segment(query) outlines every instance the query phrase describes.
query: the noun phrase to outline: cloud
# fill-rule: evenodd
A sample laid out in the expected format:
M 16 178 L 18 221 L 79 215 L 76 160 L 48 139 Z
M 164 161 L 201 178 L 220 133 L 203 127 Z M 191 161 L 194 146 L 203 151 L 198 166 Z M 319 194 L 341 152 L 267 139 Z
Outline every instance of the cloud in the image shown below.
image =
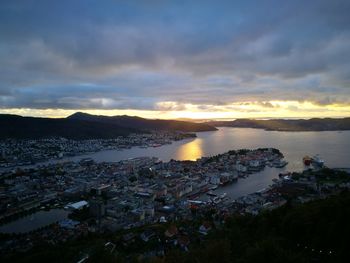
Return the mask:
M 181 4 L 171 1 L 58 1 L 51 3 L 44 1 L 12 1 L 3 1 L 0 10 L 0 34 L 2 38 L 0 45 L 0 108 L 67 109 L 131 109 L 173 111 L 186 110 L 186 104 L 198 105 L 203 111 L 216 110 L 212 107 L 249 101 L 265 108 L 277 107 L 268 101 L 281 100 L 310 101 L 318 105 L 347 104 L 350 93 L 350 63 L 348 56 L 350 49 L 350 5 L 349 1 L 263 1 L 199 1 L 185 1 Z
M 170 101 L 167 101 L 163 102 L 158 102 L 155 107 L 155 110 L 162 111 L 182 111 L 187 109 L 186 105 L 179 103 Z

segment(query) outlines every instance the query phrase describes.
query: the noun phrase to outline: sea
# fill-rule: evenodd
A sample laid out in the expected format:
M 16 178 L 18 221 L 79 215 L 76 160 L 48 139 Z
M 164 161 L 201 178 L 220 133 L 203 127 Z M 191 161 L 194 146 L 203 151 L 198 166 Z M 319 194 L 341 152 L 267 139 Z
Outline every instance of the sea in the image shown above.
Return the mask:
M 243 128 L 234 128 L 224 127 L 214 131 L 197 133 L 197 138 L 173 142 L 172 144 L 155 147 L 144 148 L 134 147 L 130 149 L 116 150 L 109 150 L 61 159 L 60 162 L 69 161 L 78 161 L 84 158 L 91 158 L 98 162 L 115 162 L 126 159 L 146 156 L 151 157 L 157 157 L 163 161 L 168 161 L 172 159 L 179 160 L 195 160 L 204 156 L 211 156 L 226 152 L 230 150 L 245 149 L 254 149 L 264 147 L 271 147 L 279 149 L 284 155 L 285 159 L 289 164 L 283 168 L 274 168 L 266 167 L 263 171 L 250 175 L 246 178 L 241 178 L 235 183 L 219 188 L 215 191 L 218 195 L 226 193 L 228 198 L 233 199 L 262 190 L 272 184 L 272 179 L 277 178 L 279 173 L 290 171 L 301 171 L 305 169 L 302 159 L 305 155 L 313 156 L 318 155 L 324 160 L 327 167 L 334 168 L 350 168 L 350 131 L 295 132 L 266 131 L 261 129 Z M 0 228 L 0 232 L 26 232 L 38 227 L 50 223 L 54 220 L 61 219 L 66 216 L 64 213 L 56 211 L 49 214 L 41 213 L 37 214 L 33 217 L 27 217 Z M 24 229 L 19 229 L 20 225 Z

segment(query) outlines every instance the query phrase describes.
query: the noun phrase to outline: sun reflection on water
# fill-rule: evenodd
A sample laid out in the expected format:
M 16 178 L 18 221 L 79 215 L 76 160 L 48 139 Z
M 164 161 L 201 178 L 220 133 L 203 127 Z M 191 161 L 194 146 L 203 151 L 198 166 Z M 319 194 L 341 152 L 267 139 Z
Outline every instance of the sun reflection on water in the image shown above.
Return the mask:
M 176 159 L 179 160 L 195 160 L 198 158 L 202 157 L 203 151 L 202 147 L 203 145 L 203 139 L 196 138 L 196 139 L 190 142 L 185 144 L 178 148 L 176 155 Z

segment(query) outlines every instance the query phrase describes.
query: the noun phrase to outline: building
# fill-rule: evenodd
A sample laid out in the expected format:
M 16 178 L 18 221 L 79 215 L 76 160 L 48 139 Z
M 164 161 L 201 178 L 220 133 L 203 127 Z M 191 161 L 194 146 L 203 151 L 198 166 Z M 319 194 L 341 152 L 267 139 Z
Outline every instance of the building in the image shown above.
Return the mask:
M 89 210 L 91 215 L 99 219 L 100 218 L 105 215 L 105 206 L 103 200 L 97 199 L 91 199 L 89 203 Z
M 83 200 L 75 203 L 67 204 L 69 205 L 65 206 L 65 209 L 72 210 L 80 210 L 86 207 L 88 207 L 89 203 Z

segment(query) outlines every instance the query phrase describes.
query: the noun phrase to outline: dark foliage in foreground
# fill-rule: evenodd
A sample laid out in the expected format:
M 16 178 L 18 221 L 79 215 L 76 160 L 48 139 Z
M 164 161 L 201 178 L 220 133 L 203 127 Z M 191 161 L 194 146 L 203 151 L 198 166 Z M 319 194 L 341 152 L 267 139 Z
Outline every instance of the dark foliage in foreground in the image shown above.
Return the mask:
M 350 193 L 347 192 L 324 200 L 320 200 L 293 207 L 289 204 L 273 211 L 264 213 L 256 217 L 244 216 L 235 216 L 230 218 L 223 229 L 215 231 L 203 244 L 194 246 L 189 253 L 181 254 L 175 251 L 166 256 L 165 262 L 277 262 L 347 262 L 350 257 L 349 245 L 350 241 Z
M 147 262 L 237 262 L 242 263 L 251 262 L 348 262 L 350 255 L 349 247 L 350 241 L 350 192 L 345 192 L 336 196 L 321 200 L 315 201 L 301 205 L 293 206 L 289 203 L 282 207 L 271 212 L 265 212 L 256 217 L 250 216 L 232 216 L 228 218 L 223 228 L 215 230 L 203 239 L 191 243 L 189 252 L 184 252 L 176 248 L 168 250 L 166 256 L 161 258 L 150 258 L 141 260 Z M 41 248 L 7 258 L 3 262 L 54 262 L 77 261 L 85 252 L 90 255 L 89 262 L 135 262 L 141 252 L 145 250 L 146 245 L 141 243 L 136 247 L 129 250 L 117 247 L 117 252 L 111 253 L 103 249 L 103 244 L 108 240 L 117 240 L 117 236 L 111 235 L 102 237 L 92 236 L 57 247 L 49 247 Z

